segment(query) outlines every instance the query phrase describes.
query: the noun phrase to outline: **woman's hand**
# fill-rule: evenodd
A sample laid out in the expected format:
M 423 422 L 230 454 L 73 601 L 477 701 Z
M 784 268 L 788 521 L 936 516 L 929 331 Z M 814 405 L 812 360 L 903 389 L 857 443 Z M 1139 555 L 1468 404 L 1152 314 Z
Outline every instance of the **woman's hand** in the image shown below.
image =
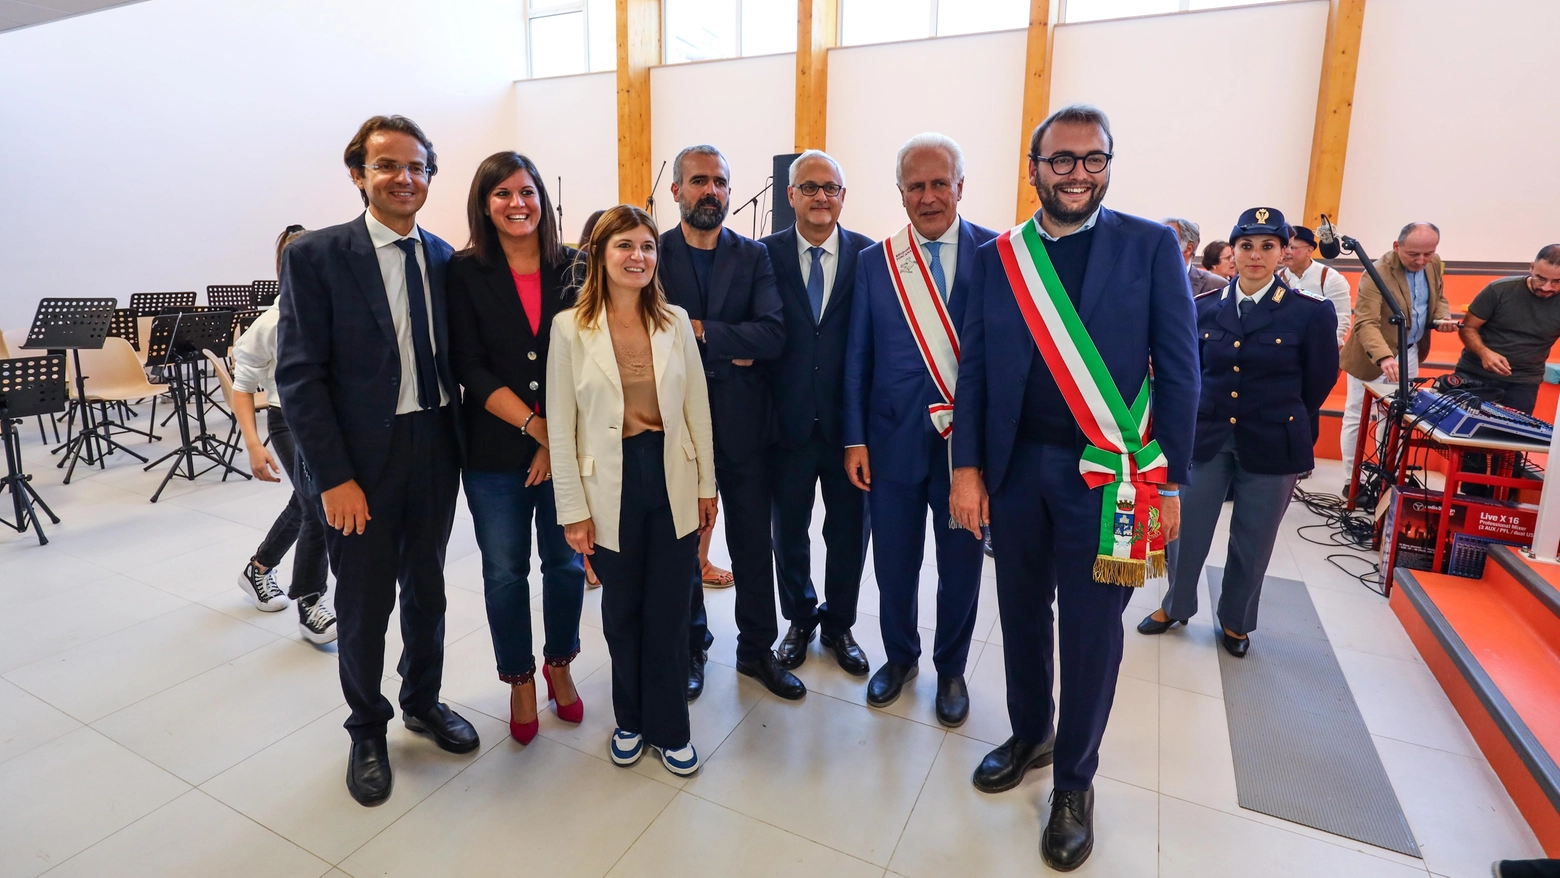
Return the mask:
M 594 555 L 593 548 L 595 544 L 595 530 L 592 518 L 588 518 L 582 521 L 564 525 L 566 542 L 576 551 L 587 556 Z
M 716 522 L 718 514 L 718 498 L 700 498 L 698 502 L 699 514 L 699 522 L 698 532 L 701 537 L 712 530 Z
M 246 448 L 252 474 L 261 481 L 274 482 L 280 482 L 279 476 L 282 471 L 275 459 L 261 443 L 249 443 Z
M 537 449 L 530 466 L 525 486 L 532 487 L 543 483 L 551 479 L 550 450 L 544 445 Z
M 526 430 L 527 434 L 541 445 L 544 450 L 549 447 L 549 442 L 545 418 L 539 415 L 532 418 Z

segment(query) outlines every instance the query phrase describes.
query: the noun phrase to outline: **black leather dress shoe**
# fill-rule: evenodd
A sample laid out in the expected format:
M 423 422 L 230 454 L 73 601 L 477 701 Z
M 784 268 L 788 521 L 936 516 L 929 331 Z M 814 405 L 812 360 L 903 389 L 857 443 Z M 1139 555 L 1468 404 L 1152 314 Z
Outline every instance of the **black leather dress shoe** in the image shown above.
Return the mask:
M 691 655 L 686 697 L 688 702 L 693 702 L 702 694 L 705 680 L 705 667 L 707 660 L 707 652 L 701 651 Z
M 1052 791 L 1050 819 L 1042 830 L 1040 850 L 1043 862 L 1055 871 L 1071 871 L 1082 865 L 1091 854 L 1094 840 L 1092 821 L 1094 793 L 1091 787 L 1081 791 Z
M 872 676 L 867 689 L 867 701 L 870 706 L 879 708 L 889 706 L 899 698 L 905 683 L 917 675 L 918 667 L 914 665 L 909 666 L 891 663 L 886 663 Z
M 781 668 L 789 670 L 799 667 L 806 659 L 808 645 L 816 634 L 816 627 L 803 627 L 791 624 L 776 651 L 776 659 Z
M 1225 650 L 1237 658 L 1244 658 L 1249 650 L 1250 642 L 1249 636 L 1244 638 L 1238 638 L 1221 631 L 1221 642 Z
M 432 737 L 440 748 L 453 753 L 468 753 L 478 748 L 480 743 L 477 732 L 471 724 L 443 704 L 438 704 L 431 710 L 417 716 L 404 713 L 403 720 L 406 728 L 414 732 Z
M 754 662 L 738 661 L 736 667 L 738 672 L 758 680 L 773 694 L 787 700 L 801 700 L 806 694 L 805 685 L 791 672 L 780 665 L 773 653 L 767 653 Z
M 939 723 L 948 728 L 956 728 L 963 725 L 968 718 L 969 708 L 969 698 L 965 678 L 961 675 L 949 675 L 938 673 L 937 692 L 935 701 L 936 715 Z
M 385 736 L 353 742 L 350 749 L 346 780 L 350 794 L 360 804 L 366 807 L 378 806 L 389 798 L 394 783 Z
M 820 638 L 821 645 L 832 653 L 840 667 L 852 676 L 865 676 L 870 669 L 869 663 L 862 649 L 854 639 L 851 631 L 847 630 L 837 635 L 823 634 Z
M 1136 629 L 1140 634 L 1149 635 L 1156 635 L 1164 633 L 1177 624 L 1185 625 L 1187 620 L 1169 619 L 1163 622 L 1159 621 L 1151 613 L 1139 623 Z
M 987 754 L 975 771 L 972 778 L 973 785 L 981 792 L 998 793 L 1017 787 L 1031 768 L 1049 765 L 1053 762 L 1055 736 L 1052 732 L 1044 742 L 1038 744 L 1026 741 L 1016 736 L 1011 737 L 1002 745 Z

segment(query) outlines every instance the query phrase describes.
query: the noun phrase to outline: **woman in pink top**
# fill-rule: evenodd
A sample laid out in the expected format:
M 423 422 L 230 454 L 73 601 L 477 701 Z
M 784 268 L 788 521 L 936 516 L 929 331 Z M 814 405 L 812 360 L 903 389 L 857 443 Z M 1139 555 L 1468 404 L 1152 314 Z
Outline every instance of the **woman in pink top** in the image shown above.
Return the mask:
M 529 576 L 533 525 L 541 562 L 544 630 L 542 675 L 560 720 L 579 723 L 584 710 L 568 669 L 580 649 L 579 630 L 585 578 L 580 558 L 568 544 L 557 521 L 546 426 L 545 381 L 550 326 L 555 314 L 574 305 L 571 271 L 577 253 L 561 244 L 556 215 L 539 171 L 527 157 L 508 151 L 491 155 L 477 168 L 466 207 L 471 242 L 450 263 L 448 280 L 450 360 L 462 390 L 467 443 L 463 483 L 481 554 L 486 604 L 499 678 L 510 685 L 511 735 L 521 743 L 529 743 L 539 730 Z

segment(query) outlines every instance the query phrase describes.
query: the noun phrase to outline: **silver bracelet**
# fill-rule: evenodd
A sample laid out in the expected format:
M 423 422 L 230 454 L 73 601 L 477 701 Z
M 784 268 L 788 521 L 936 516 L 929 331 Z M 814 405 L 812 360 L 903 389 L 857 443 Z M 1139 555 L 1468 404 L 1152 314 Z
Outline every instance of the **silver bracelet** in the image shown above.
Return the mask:
M 521 428 L 523 433 L 529 434 L 527 433 L 530 422 L 536 417 L 536 411 L 533 409 L 523 423 Z

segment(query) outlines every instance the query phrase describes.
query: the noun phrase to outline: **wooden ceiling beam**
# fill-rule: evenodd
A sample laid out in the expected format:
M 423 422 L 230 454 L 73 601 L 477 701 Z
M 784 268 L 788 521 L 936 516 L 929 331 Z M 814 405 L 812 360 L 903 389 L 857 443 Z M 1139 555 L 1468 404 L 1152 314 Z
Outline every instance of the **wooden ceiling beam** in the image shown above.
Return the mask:
M 1315 229 L 1321 214 L 1327 214 L 1334 222 L 1338 220 L 1366 0 L 1330 0 L 1328 19 L 1304 209 L 1304 222 Z
M 652 193 L 651 114 L 650 69 L 661 62 L 661 0 L 616 0 L 617 48 L 617 119 L 619 198 L 622 203 L 643 206 Z

